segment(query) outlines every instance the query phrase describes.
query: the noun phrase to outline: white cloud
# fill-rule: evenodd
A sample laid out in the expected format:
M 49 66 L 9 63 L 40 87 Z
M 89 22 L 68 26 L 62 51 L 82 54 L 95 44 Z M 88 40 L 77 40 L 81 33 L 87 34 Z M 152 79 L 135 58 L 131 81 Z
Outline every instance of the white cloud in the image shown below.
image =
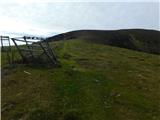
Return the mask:
M 55 33 L 59 33 L 79 29 L 112 29 L 135 28 L 159 29 L 159 7 L 155 2 L 149 3 L 117 3 L 119 2 L 113 3 L 106 3 L 96 2 L 98 3 L 90 2 L 88 3 L 82 2 L 80 3 L 39 3 L 35 4 L 29 3 L 25 4 L 21 3 L 8 3 L 0 4 L 0 32 L 4 31 L 15 32 L 21 32 L 30 33 L 38 35 L 41 34 L 41 35 Z
M 99 1 L 95 0 L 1 0 L 0 2 L 3 3 L 11 2 L 9 3 L 13 2 L 11 3 L 18 3 L 22 4 L 33 3 L 37 2 L 38 3 L 47 3 L 62 2 L 159 2 L 159 0 L 97 0 Z
M 57 34 L 62 32 L 66 32 L 69 30 L 62 28 L 58 27 L 54 27 L 54 29 L 51 29 L 43 28 L 39 26 L 34 26 L 34 24 L 29 24 L 24 22 L 19 19 L 17 19 L 6 17 L 4 17 L 0 19 L 0 34 L 4 33 L 8 33 L 10 32 L 15 33 L 13 32 L 18 33 L 23 33 L 21 34 L 25 33 L 33 35 L 38 35 L 38 36 L 40 35 L 47 36 L 51 34 Z

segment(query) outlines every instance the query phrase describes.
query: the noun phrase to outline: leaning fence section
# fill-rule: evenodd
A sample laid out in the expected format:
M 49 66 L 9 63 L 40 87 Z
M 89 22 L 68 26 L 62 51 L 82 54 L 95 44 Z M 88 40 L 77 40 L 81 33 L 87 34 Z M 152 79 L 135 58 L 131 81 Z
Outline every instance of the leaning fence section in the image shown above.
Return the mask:
M 50 47 L 49 43 L 45 39 L 37 37 L 29 37 L 25 36 L 23 37 L 9 38 L 9 36 L 0 36 L 1 50 L 1 56 L 3 57 L 4 61 L 9 63 L 10 64 L 15 62 L 15 56 L 19 56 L 18 59 L 19 60 L 24 62 L 22 63 L 39 63 L 43 64 L 50 63 L 56 65 L 58 63 L 57 59 L 53 50 L 54 49 Z M 11 46 L 11 40 L 14 44 L 14 46 Z
M 12 38 L 12 40 L 16 47 L 19 53 L 22 58 L 23 62 L 28 63 L 32 62 L 35 63 L 42 63 L 49 62 L 53 64 L 57 64 L 57 60 L 55 54 L 51 48 L 48 42 L 44 39 L 36 37 L 27 37 L 26 36 L 22 37 Z M 18 45 L 19 42 L 20 44 L 20 42 L 24 44 L 25 45 Z

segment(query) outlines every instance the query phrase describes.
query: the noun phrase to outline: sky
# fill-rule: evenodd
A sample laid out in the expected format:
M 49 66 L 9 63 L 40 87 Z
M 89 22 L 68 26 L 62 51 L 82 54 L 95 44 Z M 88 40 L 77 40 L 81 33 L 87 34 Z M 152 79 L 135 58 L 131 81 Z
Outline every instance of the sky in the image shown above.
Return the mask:
M 48 36 L 65 32 L 74 30 L 87 29 L 111 30 L 122 29 L 140 28 L 145 29 L 149 29 L 160 30 L 159 18 L 160 14 L 160 7 L 159 9 L 160 3 L 156 0 L 138 0 L 140 1 L 132 0 L 128 0 L 117 2 L 119 0 L 111 0 L 107 1 L 99 0 L 102 2 L 95 2 L 95 0 L 89 0 L 84 2 L 84 0 L 80 0 L 77 2 L 71 0 L 68 2 L 65 0 L 60 0 L 59 2 L 53 1 L 48 0 L 44 2 L 38 2 L 38 0 L 34 0 L 37 2 L 32 2 L 31 0 L 27 0 L 27 3 L 23 0 L 11 0 L 8 2 L 1 0 L 0 7 L 0 34 L 30 34 L 40 36 Z

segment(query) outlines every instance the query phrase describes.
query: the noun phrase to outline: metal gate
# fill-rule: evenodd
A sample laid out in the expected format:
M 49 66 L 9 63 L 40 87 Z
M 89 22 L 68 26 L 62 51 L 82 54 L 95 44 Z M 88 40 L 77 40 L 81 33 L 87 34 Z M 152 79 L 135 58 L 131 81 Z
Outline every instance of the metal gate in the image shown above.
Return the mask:
M 53 64 L 57 64 L 57 60 L 55 55 L 48 42 L 44 39 L 36 37 L 28 37 L 24 36 L 24 37 L 11 38 L 17 49 L 19 53 L 22 58 L 23 62 L 27 63 L 31 62 L 36 63 L 43 63 L 47 61 L 52 63 Z M 19 45 L 18 42 L 21 42 L 25 45 Z

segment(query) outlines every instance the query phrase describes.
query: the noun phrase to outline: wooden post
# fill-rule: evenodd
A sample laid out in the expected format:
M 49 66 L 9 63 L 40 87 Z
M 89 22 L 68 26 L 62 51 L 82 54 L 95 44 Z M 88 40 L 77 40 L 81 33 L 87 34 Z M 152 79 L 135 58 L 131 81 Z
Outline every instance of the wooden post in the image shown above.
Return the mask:
M 1 51 L 3 51 L 3 44 L 2 35 L 1 38 Z

